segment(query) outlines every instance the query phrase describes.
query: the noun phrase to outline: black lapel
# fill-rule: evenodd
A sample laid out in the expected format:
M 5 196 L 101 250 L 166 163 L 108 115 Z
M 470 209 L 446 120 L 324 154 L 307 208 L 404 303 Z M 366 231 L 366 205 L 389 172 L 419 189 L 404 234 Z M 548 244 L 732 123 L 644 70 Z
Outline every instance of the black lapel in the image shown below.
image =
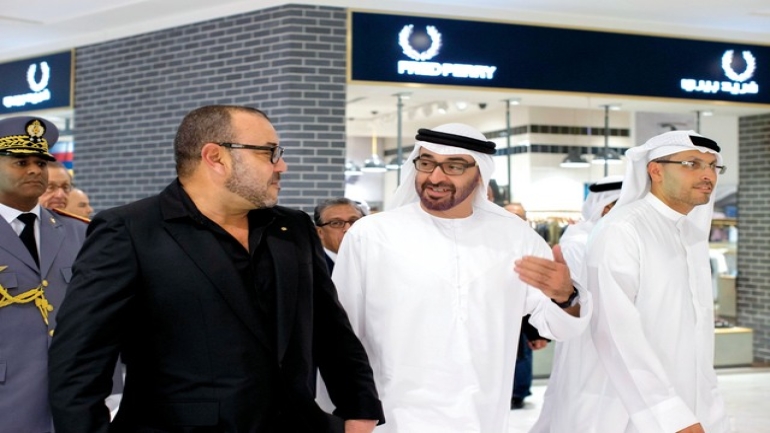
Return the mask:
M 287 349 L 297 311 L 297 293 L 299 281 L 298 257 L 295 244 L 292 240 L 301 234 L 294 232 L 300 230 L 294 225 L 285 224 L 285 218 L 281 218 L 271 224 L 266 232 L 267 244 L 273 258 L 275 272 L 277 308 L 276 316 L 277 324 L 277 355 L 280 363 Z
M 251 332 L 255 334 L 266 347 L 271 347 L 263 328 L 259 323 L 254 308 L 253 301 L 249 297 L 236 269 L 229 260 L 221 260 L 225 253 L 213 234 L 205 230 L 198 230 L 190 224 L 167 222 L 164 227 L 177 242 L 181 248 L 196 264 L 222 296 L 238 318 L 242 321 Z

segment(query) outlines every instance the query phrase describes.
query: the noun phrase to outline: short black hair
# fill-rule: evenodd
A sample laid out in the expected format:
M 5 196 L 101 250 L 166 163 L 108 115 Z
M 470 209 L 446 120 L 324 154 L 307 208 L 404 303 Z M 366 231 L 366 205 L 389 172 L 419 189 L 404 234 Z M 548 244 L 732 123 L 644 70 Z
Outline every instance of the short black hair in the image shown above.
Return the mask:
M 347 198 L 342 197 L 324 200 L 315 207 L 313 217 L 315 225 L 318 226 L 323 223 L 321 220 L 321 215 L 325 209 L 334 206 L 343 205 L 347 205 L 351 206 L 357 210 L 361 215 L 361 217 L 366 216 L 361 206 L 357 202 Z
M 181 177 L 191 174 L 201 157 L 200 152 L 204 144 L 208 142 L 225 142 L 233 140 L 234 132 L 231 122 L 233 112 L 244 112 L 259 115 L 270 121 L 263 111 L 251 107 L 228 105 L 210 105 L 198 108 L 188 113 L 182 121 L 177 131 L 174 142 L 174 152 L 177 174 Z

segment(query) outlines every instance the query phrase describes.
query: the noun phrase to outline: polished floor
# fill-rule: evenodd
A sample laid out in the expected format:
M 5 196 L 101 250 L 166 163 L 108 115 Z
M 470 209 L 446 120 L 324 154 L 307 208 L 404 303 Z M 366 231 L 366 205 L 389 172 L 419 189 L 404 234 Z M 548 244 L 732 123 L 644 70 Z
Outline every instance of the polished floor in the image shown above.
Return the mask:
M 720 389 L 725 399 L 732 427 L 732 433 L 770 433 L 770 368 L 740 368 L 736 369 L 717 369 Z M 526 433 L 538 417 L 542 404 L 544 391 L 547 384 L 547 379 L 539 379 L 534 382 L 531 396 L 525 399 L 525 408 L 511 411 L 509 429 L 509 433 Z

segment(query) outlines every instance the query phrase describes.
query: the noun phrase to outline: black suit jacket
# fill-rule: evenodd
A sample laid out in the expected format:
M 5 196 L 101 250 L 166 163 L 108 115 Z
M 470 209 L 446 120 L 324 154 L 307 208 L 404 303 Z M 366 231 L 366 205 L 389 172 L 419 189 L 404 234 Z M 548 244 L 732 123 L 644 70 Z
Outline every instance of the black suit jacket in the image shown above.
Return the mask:
M 260 389 L 266 381 L 274 381 L 281 393 L 280 432 L 342 432 L 342 419 L 384 419 L 365 351 L 353 332 L 326 269 L 323 251 L 311 220 L 305 213 L 280 207 L 273 208 L 274 219 L 262 235 L 275 264 L 277 334 L 272 341 L 258 321 L 252 298 L 212 232 L 194 223 L 182 204 L 182 187 L 176 181 L 157 196 L 99 213 L 89 227 L 87 239 L 75 264 L 73 278 L 58 317 L 58 327 L 49 352 L 50 398 L 56 433 L 124 431 L 192 431 L 255 432 L 261 415 L 254 412 L 254 403 L 267 398 Z M 111 367 L 120 352 L 126 365 L 126 383 L 119 413 L 110 428 L 103 402 L 110 390 Z M 314 402 L 316 365 L 320 369 L 337 409 L 339 418 L 323 413 Z M 275 368 L 266 370 L 256 361 L 263 353 L 272 353 Z

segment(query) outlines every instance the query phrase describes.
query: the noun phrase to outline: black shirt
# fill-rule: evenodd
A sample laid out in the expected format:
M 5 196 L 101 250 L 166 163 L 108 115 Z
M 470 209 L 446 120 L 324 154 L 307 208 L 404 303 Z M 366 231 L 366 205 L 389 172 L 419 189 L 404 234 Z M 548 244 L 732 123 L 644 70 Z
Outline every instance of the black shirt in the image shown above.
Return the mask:
M 240 277 L 253 304 L 255 313 L 268 338 L 269 346 L 263 353 L 254 359 L 254 368 L 263 372 L 259 389 L 257 393 L 271 398 L 255 398 L 254 401 L 266 404 L 265 408 L 254 407 L 255 416 L 259 415 L 260 419 L 255 421 L 259 432 L 276 433 L 280 431 L 281 420 L 287 400 L 278 379 L 280 377 L 277 358 L 277 304 L 276 281 L 273 258 L 270 254 L 263 236 L 270 224 L 276 219 L 271 208 L 253 210 L 248 213 L 249 235 L 248 241 L 249 247 L 248 252 L 240 242 L 219 225 L 201 213 L 180 185 L 181 201 L 188 216 L 203 230 L 208 230 L 213 233 L 227 258 L 231 260 Z
M 270 208 L 252 210 L 248 213 L 249 227 L 249 251 L 245 250 L 239 241 L 230 234 L 223 228 L 200 212 L 185 191 L 181 189 L 182 203 L 189 215 L 197 224 L 213 233 L 226 254 L 232 261 L 244 284 L 258 314 L 259 319 L 270 337 L 271 351 L 275 353 L 277 343 L 276 312 L 276 283 L 273 260 L 263 240 L 263 235 L 267 227 L 274 221 L 275 217 Z

